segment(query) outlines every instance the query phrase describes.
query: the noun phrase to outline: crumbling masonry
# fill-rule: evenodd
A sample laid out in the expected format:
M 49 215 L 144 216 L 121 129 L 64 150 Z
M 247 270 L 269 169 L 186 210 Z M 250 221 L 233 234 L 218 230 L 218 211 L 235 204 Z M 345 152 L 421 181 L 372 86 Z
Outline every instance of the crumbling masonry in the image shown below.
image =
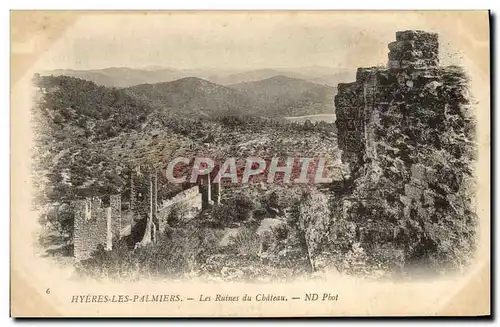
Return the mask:
M 381 119 L 380 115 L 390 117 L 392 122 L 399 124 L 419 113 L 418 106 L 432 107 L 430 95 L 437 99 L 435 88 L 443 83 L 443 77 L 444 69 L 438 67 L 438 35 L 419 31 L 397 32 L 395 42 L 389 43 L 388 67 L 359 68 L 356 75 L 356 81 L 351 83 L 342 83 L 338 85 L 338 93 L 335 99 L 339 145 L 343 152 L 343 161 L 351 164 L 351 169 L 355 171 L 365 162 L 376 158 L 376 144 L 372 142 L 376 137 L 375 132 L 375 124 Z
M 342 161 L 350 165 L 352 188 L 343 198 L 343 214 L 345 219 L 363 221 L 364 230 L 359 231 L 359 240 L 370 238 L 370 244 L 385 243 L 404 244 L 400 231 L 415 227 L 419 236 L 415 236 L 415 242 L 435 246 L 439 239 L 438 234 L 455 233 L 448 225 L 447 219 L 463 220 L 464 225 L 473 214 L 474 192 L 473 164 L 475 156 L 475 123 L 467 90 L 468 80 L 461 68 L 453 66 L 447 67 L 438 66 L 438 35 L 421 31 L 404 31 L 396 33 L 396 41 L 389 44 L 388 67 L 358 68 L 355 82 L 339 84 L 335 100 L 339 146 L 342 151 Z M 426 221 L 409 228 L 409 218 L 428 217 Z M 458 244 L 471 235 L 450 235 L 449 239 Z M 450 253 L 438 247 L 436 252 Z M 370 224 L 383 227 L 375 227 L 370 231 Z M 424 253 L 422 248 L 414 251 Z
M 75 215 L 74 232 L 74 255 L 77 260 L 84 260 L 90 258 L 92 254 L 102 246 L 106 250 L 111 250 L 114 242 L 130 234 L 134 223 L 132 217 L 137 216 L 146 222 L 142 238 L 138 243 L 140 247 L 155 242 L 159 233 L 164 231 L 168 224 L 169 215 L 175 207 L 181 207 L 187 215 L 193 215 L 200 210 L 210 208 L 214 203 L 218 204 L 220 200 L 220 187 L 219 183 L 211 184 L 206 182 L 183 191 L 172 198 L 164 201 L 159 205 L 158 200 L 158 176 L 156 172 L 146 173 L 149 187 L 143 205 L 138 205 L 138 193 L 136 189 L 138 175 L 142 174 L 139 168 L 131 173 L 130 180 L 130 203 L 128 212 L 122 212 L 121 195 L 112 195 L 109 199 L 109 206 L 103 207 L 101 198 L 96 197 L 73 201 Z M 143 207 L 147 209 L 144 213 Z
M 78 200 L 74 202 L 75 217 L 74 226 L 74 249 L 75 257 L 79 259 L 86 259 L 97 249 L 99 245 L 103 246 L 106 250 L 111 250 L 114 237 L 119 237 L 122 225 L 121 204 L 121 197 L 118 195 L 112 195 L 110 198 L 110 207 L 103 207 L 101 199 L 97 197 L 89 198 L 82 200 Z

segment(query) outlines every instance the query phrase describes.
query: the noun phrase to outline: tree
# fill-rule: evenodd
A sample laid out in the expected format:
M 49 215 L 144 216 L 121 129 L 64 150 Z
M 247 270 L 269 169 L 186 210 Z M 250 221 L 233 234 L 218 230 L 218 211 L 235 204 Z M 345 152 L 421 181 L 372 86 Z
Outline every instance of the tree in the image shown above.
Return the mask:
M 73 235 L 74 221 L 74 211 L 72 206 L 66 203 L 62 203 L 62 204 L 54 206 L 46 213 L 46 221 L 50 223 L 61 235 L 70 239 L 71 239 Z

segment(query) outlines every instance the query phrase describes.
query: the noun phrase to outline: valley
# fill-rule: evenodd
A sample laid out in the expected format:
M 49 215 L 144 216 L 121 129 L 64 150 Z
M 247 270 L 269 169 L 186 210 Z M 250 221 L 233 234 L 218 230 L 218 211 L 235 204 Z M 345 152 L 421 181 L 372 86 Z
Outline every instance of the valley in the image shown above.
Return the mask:
M 174 184 L 169 182 L 164 173 L 169 162 L 176 157 L 196 158 L 202 156 L 221 162 L 228 158 L 239 158 L 238 169 L 244 168 L 244 159 L 249 157 L 272 158 L 324 158 L 334 180 L 342 181 L 345 168 L 341 163 L 334 124 L 317 120 L 307 124 L 286 120 L 295 113 L 304 117 L 333 116 L 332 99 L 336 89 L 284 76 L 226 86 L 217 84 L 195 77 L 187 77 L 173 81 L 119 88 L 102 86 L 83 79 L 67 76 L 39 76 L 34 81 L 40 90 L 40 98 L 34 114 L 37 125 L 37 147 L 39 155 L 35 159 L 39 176 L 37 206 L 44 209 L 43 221 L 50 221 L 63 234 L 65 253 L 71 254 L 74 216 L 71 203 L 83 198 L 98 197 L 105 199 L 112 194 L 121 194 L 122 210 L 129 210 L 133 191 L 139 194 L 136 214 L 123 213 L 132 224 L 127 231 L 133 236 L 144 231 L 147 214 L 146 199 L 143 195 L 148 193 L 147 174 L 137 178 L 132 191 L 130 175 L 139 170 L 146 172 L 153 167 L 158 173 L 157 197 L 160 203 L 191 187 L 189 183 Z M 159 236 L 156 247 L 147 251 L 164 251 L 174 242 L 183 242 L 203 252 L 214 251 L 199 263 L 199 277 L 211 279 L 258 278 L 265 272 L 270 273 L 272 279 L 290 278 L 293 274 L 308 272 L 307 254 L 298 248 L 294 253 L 283 252 L 285 239 L 281 239 L 271 248 L 261 248 L 262 240 L 287 225 L 294 207 L 302 198 L 304 192 L 328 192 L 329 185 L 318 187 L 313 184 L 283 184 L 279 180 L 275 183 L 228 184 L 223 186 L 219 204 L 190 220 L 180 207 L 170 222 L 167 234 Z M 140 259 L 146 249 L 118 255 L 124 249 L 118 242 L 110 253 L 96 254 L 86 265 L 77 265 L 79 274 L 94 274 L 101 261 L 119 257 L 132 263 Z M 187 256 L 184 261 L 172 263 L 163 273 L 184 275 Z M 193 232 L 206 241 L 212 237 L 217 241 L 209 247 L 191 244 L 194 239 L 185 234 Z M 279 262 L 278 254 L 295 259 Z M 278 265 L 271 269 L 266 262 L 271 259 Z M 104 264 L 112 269 L 118 262 Z M 168 261 L 173 252 L 162 255 Z M 150 267 L 146 274 L 157 273 Z M 301 242 L 293 237 L 288 242 Z M 190 256 L 189 251 L 181 254 Z

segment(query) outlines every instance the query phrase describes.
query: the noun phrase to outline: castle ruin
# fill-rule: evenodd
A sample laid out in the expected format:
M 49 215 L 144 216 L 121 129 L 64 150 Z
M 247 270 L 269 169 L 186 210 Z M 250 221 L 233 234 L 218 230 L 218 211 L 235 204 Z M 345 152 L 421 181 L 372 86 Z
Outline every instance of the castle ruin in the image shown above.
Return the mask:
M 106 250 L 111 250 L 112 246 L 113 238 L 119 237 L 122 226 L 126 224 L 122 222 L 121 207 L 121 197 L 118 195 L 112 195 L 110 198 L 110 207 L 103 207 L 101 198 L 95 197 L 74 201 L 75 214 L 74 229 L 74 249 L 75 257 L 79 259 L 87 258 L 97 249 L 99 245 L 103 246 Z
M 394 244 L 395 248 L 405 243 L 403 232 L 413 228 L 423 235 L 415 245 L 415 256 L 422 255 L 430 244 L 434 244 L 435 231 L 442 233 L 460 233 L 446 226 L 451 219 L 464 222 L 474 216 L 474 164 L 476 147 L 475 140 L 475 121 L 468 91 L 468 78 L 463 70 L 456 66 L 439 66 L 439 43 L 437 34 L 420 31 L 409 30 L 396 32 L 396 41 L 389 44 L 387 67 L 358 68 L 355 82 L 339 84 L 335 100 L 339 147 L 342 151 L 342 161 L 349 164 L 351 188 L 341 196 L 342 214 L 346 220 L 363 221 L 365 225 L 377 224 L 376 234 L 369 230 L 361 231 L 358 239 L 369 238 L 372 244 Z M 464 246 L 466 237 L 457 234 L 449 237 Z M 408 227 L 412 220 L 421 220 L 417 225 Z
M 373 246 L 392 244 L 395 250 L 409 242 L 402 238 L 415 237 L 415 243 L 409 256 L 422 256 L 429 246 L 438 246 L 433 240 L 440 233 L 450 235 L 450 248 L 468 246 L 466 240 L 473 231 L 449 228 L 451 224 L 468 226 L 467 220 L 474 216 L 474 177 L 473 164 L 475 157 L 475 120 L 468 93 L 468 79 L 460 67 L 439 65 L 439 42 L 437 34 L 420 31 L 402 31 L 396 33 L 396 41 L 389 44 L 387 67 L 358 68 L 355 82 L 339 84 L 335 101 L 338 144 L 342 152 L 342 161 L 349 164 L 351 186 L 338 198 L 344 220 L 362 221 L 364 230 L 358 231 L 358 240 L 369 239 Z M 94 198 L 76 201 L 74 244 L 76 259 L 87 259 L 99 245 L 109 250 L 113 245 L 113 241 L 131 230 L 132 219 L 125 219 L 125 213 L 121 211 L 121 196 L 111 196 L 109 207 L 102 207 L 102 200 Z M 157 235 L 165 229 L 170 213 L 176 204 L 198 210 L 207 209 L 220 201 L 220 184 L 207 182 L 194 186 L 159 204 L 157 196 L 158 180 L 156 173 L 148 172 L 148 189 L 144 202 L 147 208 L 146 212 L 139 213 L 135 178 L 131 175 L 130 212 L 138 212 L 141 220 L 146 222 L 140 245 L 155 243 Z M 443 256 L 451 255 L 449 249 L 440 250 Z M 415 235 L 404 235 L 409 230 L 416 230 Z
M 351 169 L 355 171 L 368 161 L 376 160 L 377 148 L 373 141 L 381 134 L 375 136 L 376 132 L 385 133 L 381 130 L 376 130 L 379 122 L 387 121 L 387 127 L 394 127 L 390 124 L 398 125 L 408 122 L 421 111 L 418 107 L 433 107 L 432 98 L 438 99 L 438 95 L 428 91 L 438 85 L 443 85 L 447 69 L 438 66 L 439 61 L 438 56 L 439 43 L 437 34 L 420 31 L 405 31 L 396 33 L 396 41 L 389 44 L 389 50 L 387 67 L 358 68 L 355 82 L 338 84 L 338 93 L 335 98 L 339 146 L 343 152 L 342 160 L 351 165 Z
M 124 237 L 130 236 L 135 223 L 133 216 L 146 223 L 140 240 L 135 245 L 142 246 L 156 242 L 157 235 L 165 230 L 168 225 L 169 214 L 175 206 L 181 206 L 192 214 L 210 208 L 215 204 L 220 204 L 220 185 L 216 183 L 210 184 L 210 178 L 202 179 L 200 184 L 190 187 L 171 198 L 158 203 L 158 177 L 156 171 L 147 173 L 149 187 L 145 198 L 141 206 L 138 202 L 137 179 L 141 174 L 139 166 L 130 176 L 130 192 L 129 207 L 127 211 L 122 211 L 122 202 L 121 195 L 110 195 L 109 200 L 109 206 L 103 206 L 102 198 L 94 197 L 73 201 L 75 215 L 74 232 L 74 255 L 77 260 L 84 260 L 89 258 L 100 246 L 109 251 L 113 248 L 113 243 Z M 147 213 L 142 212 L 143 207 L 147 208 Z

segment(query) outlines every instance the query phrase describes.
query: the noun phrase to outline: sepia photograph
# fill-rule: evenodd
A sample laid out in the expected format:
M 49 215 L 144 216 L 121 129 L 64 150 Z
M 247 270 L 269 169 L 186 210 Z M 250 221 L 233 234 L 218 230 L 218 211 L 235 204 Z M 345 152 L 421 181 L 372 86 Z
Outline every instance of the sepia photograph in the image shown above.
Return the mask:
M 11 316 L 16 317 L 268 317 L 349 316 L 490 316 L 490 15 L 482 11 L 11 11 Z

